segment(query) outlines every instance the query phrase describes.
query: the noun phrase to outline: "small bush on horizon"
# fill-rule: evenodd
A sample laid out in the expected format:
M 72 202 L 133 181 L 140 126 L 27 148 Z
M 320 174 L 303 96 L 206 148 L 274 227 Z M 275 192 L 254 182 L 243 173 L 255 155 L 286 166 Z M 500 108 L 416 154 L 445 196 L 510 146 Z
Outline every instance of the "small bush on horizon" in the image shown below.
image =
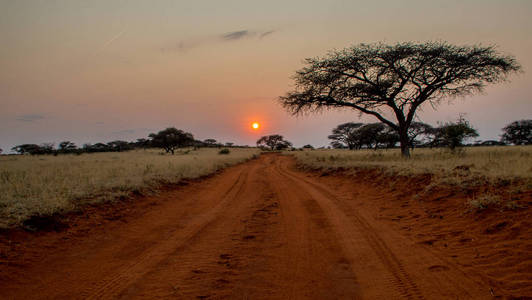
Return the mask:
M 222 149 L 218 152 L 218 153 L 222 155 L 227 154 L 231 153 L 230 152 L 230 150 L 226 148 Z

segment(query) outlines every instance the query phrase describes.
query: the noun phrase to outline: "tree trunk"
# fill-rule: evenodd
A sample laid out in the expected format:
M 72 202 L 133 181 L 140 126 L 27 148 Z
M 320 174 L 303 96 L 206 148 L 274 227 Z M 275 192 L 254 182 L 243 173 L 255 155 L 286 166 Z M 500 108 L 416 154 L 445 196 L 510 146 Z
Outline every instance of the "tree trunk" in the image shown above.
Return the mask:
M 408 128 L 404 128 L 406 129 L 400 129 L 399 131 L 400 141 L 401 153 L 404 158 L 410 158 L 409 138 L 408 137 Z

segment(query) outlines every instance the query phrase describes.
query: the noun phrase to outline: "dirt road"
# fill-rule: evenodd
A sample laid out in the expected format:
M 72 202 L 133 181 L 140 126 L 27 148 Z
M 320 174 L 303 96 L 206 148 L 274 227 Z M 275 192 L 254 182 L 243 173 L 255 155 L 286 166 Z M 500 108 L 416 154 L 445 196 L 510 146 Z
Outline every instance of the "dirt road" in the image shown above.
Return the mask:
M 0 283 L 0 299 L 106 299 L 110 298 L 251 299 L 490 299 L 492 293 L 481 277 L 462 268 L 430 247 L 415 242 L 372 215 L 354 194 L 348 194 L 321 182 L 319 177 L 308 175 L 295 169 L 293 159 L 279 155 L 263 155 L 259 159 L 231 168 L 210 178 L 158 196 L 139 214 L 89 229 L 85 235 L 67 236 L 46 248 L 38 249 L 41 256 L 8 275 Z

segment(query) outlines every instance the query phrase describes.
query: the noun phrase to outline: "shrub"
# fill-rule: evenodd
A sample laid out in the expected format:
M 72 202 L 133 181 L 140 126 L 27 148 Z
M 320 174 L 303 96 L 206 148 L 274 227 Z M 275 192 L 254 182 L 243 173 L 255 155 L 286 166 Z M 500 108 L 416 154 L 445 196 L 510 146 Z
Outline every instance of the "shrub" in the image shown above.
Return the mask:
M 230 152 L 230 150 L 226 148 L 222 149 L 219 151 L 219 154 L 229 154 Z

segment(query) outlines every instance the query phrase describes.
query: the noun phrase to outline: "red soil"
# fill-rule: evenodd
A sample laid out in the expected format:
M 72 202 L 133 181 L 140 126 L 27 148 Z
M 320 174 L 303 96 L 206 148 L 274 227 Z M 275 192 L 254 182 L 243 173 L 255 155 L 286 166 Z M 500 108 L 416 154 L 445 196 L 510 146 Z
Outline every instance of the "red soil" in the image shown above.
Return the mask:
M 59 231 L 35 232 L 16 230 L 0 233 L 0 299 L 97 298 L 220 298 L 281 299 L 290 298 L 329 299 L 478 299 L 532 297 L 532 245 L 529 209 L 469 211 L 465 203 L 469 192 L 436 187 L 432 193 L 416 196 L 431 178 L 387 178 L 372 172 L 360 173 L 355 177 L 338 174 L 324 174 L 296 170 L 293 158 L 279 155 L 263 155 L 258 159 L 228 169 L 206 179 L 164 191 L 156 196 L 142 197 L 129 201 L 86 208 L 82 212 L 64 217 L 61 221 L 70 226 L 49 227 Z M 531 193 L 520 195 L 520 206 L 530 205 Z

